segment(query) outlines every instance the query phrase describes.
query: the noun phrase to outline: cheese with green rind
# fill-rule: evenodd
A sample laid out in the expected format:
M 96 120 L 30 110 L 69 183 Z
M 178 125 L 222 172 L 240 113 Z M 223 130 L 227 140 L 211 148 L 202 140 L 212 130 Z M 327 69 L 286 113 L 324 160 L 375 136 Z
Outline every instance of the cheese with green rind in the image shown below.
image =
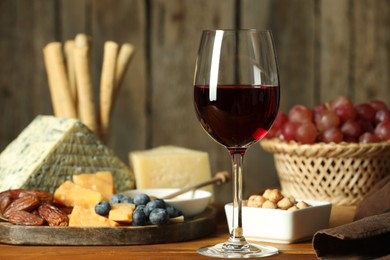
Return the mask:
M 113 151 L 103 144 L 96 135 L 83 124 L 79 120 L 67 118 L 58 118 L 51 116 L 37 116 L 20 134 L 17 138 L 8 145 L 0 155 L 0 191 L 22 188 L 25 189 L 37 189 L 46 190 L 53 193 L 57 187 L 67 180 L 71 180 L 74 174 L 87 173 L 93 173 L 101 171 L 109 171 L 113 174 L 117 191 L 122 191 L 134 188 L 135 184 L 134 175 L 127 165 L 114 155 Z

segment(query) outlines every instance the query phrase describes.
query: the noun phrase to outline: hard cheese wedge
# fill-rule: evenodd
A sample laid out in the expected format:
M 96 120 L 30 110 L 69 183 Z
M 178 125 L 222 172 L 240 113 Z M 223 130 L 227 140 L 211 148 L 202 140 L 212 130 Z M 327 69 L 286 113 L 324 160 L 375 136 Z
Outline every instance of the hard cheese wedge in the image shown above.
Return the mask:
M 93 190 L 99 192 L 103 195 L 104 200 L 109 201 L 111 197 L 114 193 L 115 192 L 114 181 L 113 177 L 111 173 L 112 172 L 98 172 L 95 174 L 85 174 L 73 175 L 73 182 L 78 185 L 85 188 Z
M 75 206 L 73 209 L 71 214 L 69 218 L 69 226 L 76 227 L 115 227 L 120 225 L 116 222 L 112 220 L 105 217 L 99 215 L 95 213 L 94 209 L 92 208 L 87 209 L 80 206 Z
M 132 221 L 133 212 L 135 209 L 135 204 L 129 203 L 123 203 L 119 204 L 113 204 L 110 209 L 108 218 L 114 221 L 127 223 L 131 223 Z
M 6 148 L 0 155 L 0 191 L 19 188 L 30 189 L 39 189 L 46 190 L 53 193 L 58 186 L 68 179 L 71 179 L 74 174 L 83 173 L 92 173 L 102 171 L 109 171 L 113 174 L 117 191 L 121 191 L 134 188 L 134 175 L 124 163 L 115 156 L 111 150 L 101 143 L 97 136 L 78 120 L 72 119 L 61 119 L 50 116 L 38 116 L 30 125 L 26 127 L 18 137 L 6 147 Z
M 103 197 L 101 193 L 96 191 L 85 188 L 75 184 L 70 181 L 66 181 L 58 187 L 54 194 L 54 198 L 55 202 L 59 203 L 68 207 L 79 206 L 86 208 L 94 208 L 96 204 L 103 200 Z
M 138 189 L 151 188 L 181 188 L 208 180 L 211 178 L 209 159 L 207 152 L 198 151 L 174 146 L 162 146 L 153 149 L 142 151 L 137 151 L 131 152 L 129 156 L 132 165 L 136 180 L 136 185 Z M 210 186 L 205 188 L 212 192 L 212 187 Z

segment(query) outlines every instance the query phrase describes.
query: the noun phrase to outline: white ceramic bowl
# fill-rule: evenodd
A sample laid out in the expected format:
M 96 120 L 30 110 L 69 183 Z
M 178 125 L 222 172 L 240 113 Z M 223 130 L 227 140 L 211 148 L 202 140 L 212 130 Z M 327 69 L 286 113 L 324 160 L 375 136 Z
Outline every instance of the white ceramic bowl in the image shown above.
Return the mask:
M 242 221 L 244 236 L 249 240 L 271 242 L 286 244 L 298 242 L 310 239 L 315 232 L 328 227 L 331 208 L 331 203 L 327 202 L 310 200 L 303 200 L 312 206 L 311 207 L 293 211 L 277 209 L 270 209 L 250 207 L 243 207 L 242 212 Z M 229 228 L 231 232 L 231 226 L 233 214 L 233 203 L 225 204 L 225 211 Z
M 209 203 L 212 196 L 210 192 L 203 190 L 196 190 L 195 192 L 191 191 L 178 196 L 172 199 L 167 199 L 163 200 L 168 204 L 182 211 L 185 217 L 192 217 L 197 215 L 203 212 L 207 207 Z M 121 193 L 123 194 L 132 197 L 140 193 L 144 193 L 150 196 L 154 196 L 155 197 L 160 198 L 173 193 L 181 189 L 165 188 L 167 189 L 139 189 L 131 190 Z

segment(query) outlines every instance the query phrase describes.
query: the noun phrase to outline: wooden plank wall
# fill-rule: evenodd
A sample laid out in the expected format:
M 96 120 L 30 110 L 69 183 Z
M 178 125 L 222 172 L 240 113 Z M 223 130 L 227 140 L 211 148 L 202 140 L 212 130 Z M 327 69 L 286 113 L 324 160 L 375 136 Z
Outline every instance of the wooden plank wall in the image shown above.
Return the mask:
M 137 51 L 127 74 L 114 111 L 109 146 L 127 163 L 127 152 L 168 144 L 177 145 L 209 152 L 212 172 L 230 168 L 230 160 L 226 151 L 211 140 L 202 130 L 195 117 L 192 101 L 192 85 L 194 65 L 201 30 L 205 28 L 252 28 L 272 29 L 274 36 L 279 60 L 282 94 L 281 109 L 286 112 L 293 104 L 300 103 L 310 106 L 327 101 L 339 95 L 347 95 L 357 102 L 378 98 L 390 103 L 389 67 L 390 63 L 390 1 L 382 0 L 171 0 L 0 0 L 0 151 L 4 148 L 37 114 L 52 114 L 46 74 L 42 56 L 42 46 L 51 41 L 63 41 L 73 38 L 78 33 L 87 33 L 93 37 L 93 75 L 95 96 L 98 92 L 104 40 L 113 40 L 119 43 L 129 42 L 135 45 Z M 278 182 L 271 156 L 256 145 L 249 150 L 245 160 L 245 196 L 266 187 L 277 186 Z M 216 189 L 217 201 L 224 202 L 231 201 L 231 186 Z

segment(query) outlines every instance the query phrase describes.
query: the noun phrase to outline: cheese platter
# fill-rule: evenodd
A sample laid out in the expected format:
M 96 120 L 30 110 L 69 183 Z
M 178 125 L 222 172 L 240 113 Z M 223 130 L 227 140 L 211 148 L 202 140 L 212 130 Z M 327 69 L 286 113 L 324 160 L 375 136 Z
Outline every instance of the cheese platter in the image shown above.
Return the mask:
M 214 184 L 227 183 L 226 174 L 218 174 L 211 180 L 208 159 L 204 153 L 171 147 L 163 150 L 163 154 L 153 154 L 153 159 L 149 164 L 164 162 L 163 168 L 171 167 L 176 174 L 168 179 L 178 176 L 182 177 L 187 168 L 181 167 L 195 161 L 199 165 L 198 158 L 203 157 L 202 165 L 208 170 L 199 178 L 184 178 L 183 189 L 148 189 L 140 190 L 136 182 L 141 183 L 143 167 L 138 174 L 138 181 L 132 170 L 115 155 L 99 138 L 77 119 L 37 116 L 0 155 L 0 176 L 2 180 L 0 184 L 0 243 L 19 245 L 135 245 L 176 242 L 191 240 L 208 235 L 215 230 L 216 210 L 209 205 L 212 193 L 198 188 Z M 166 160 L 166 151 L 178 150 L 175 156 L 176 165 Z M 166 190 L 166 194 L 148 194 L 153 191 Z M 125 195 L 122 191 L 135 192 L 139 194 Z M 158 176 L 159 166 L 153 173 Z M 16 157 L 18 162 L 23 161 L 23 165 L 15 162 Z M 134 162 L 141 161 L 135 158 Z

